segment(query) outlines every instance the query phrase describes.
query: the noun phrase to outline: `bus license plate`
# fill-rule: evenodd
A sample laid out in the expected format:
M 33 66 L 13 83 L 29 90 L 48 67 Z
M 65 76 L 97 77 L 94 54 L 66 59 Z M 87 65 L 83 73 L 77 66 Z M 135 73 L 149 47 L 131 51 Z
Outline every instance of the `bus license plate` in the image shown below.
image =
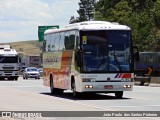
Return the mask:
M 104 89 L 113 89 L 113 86 L 111 85 L 106 85 L 105 84 Z

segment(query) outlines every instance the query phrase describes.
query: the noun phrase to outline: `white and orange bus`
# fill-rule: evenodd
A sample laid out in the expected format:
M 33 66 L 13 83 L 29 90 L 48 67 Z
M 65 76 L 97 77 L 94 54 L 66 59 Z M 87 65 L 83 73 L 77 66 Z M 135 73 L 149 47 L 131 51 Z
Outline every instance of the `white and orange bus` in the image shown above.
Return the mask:
M 133 71 L 134 67 L 133 52 L 131 34 L 131 29 L 125 25 L 121 25 L 117 23 L 113 23 L 105 21 L 86 21 L 88 22 L 83 22 L 71 24 L 61 29 L 52 29 L 46 30 L 44 34 L 43 55 L 43 70 L 44 68 L 43 84 L 50 87 L 52 93 L 61 93 L 65 90 L 72 90 L 75 97 L 80 93 L 115 93 L 116 98 L 122 98 L 123 94 L 123 91 L 132 91 L 134 83 L 134 75 Z

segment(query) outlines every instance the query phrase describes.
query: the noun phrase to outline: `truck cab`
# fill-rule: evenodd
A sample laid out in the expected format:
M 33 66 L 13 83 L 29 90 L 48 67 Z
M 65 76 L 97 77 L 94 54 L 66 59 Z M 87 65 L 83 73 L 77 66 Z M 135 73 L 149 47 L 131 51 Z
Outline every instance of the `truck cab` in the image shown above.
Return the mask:
M 7 78 L 9 80 L 18 80 L 19 74 L 19 58 L 17 53 L 15 49 L 13 49 L 8 45 L 0 45 L 0 79 L 5 79 Z

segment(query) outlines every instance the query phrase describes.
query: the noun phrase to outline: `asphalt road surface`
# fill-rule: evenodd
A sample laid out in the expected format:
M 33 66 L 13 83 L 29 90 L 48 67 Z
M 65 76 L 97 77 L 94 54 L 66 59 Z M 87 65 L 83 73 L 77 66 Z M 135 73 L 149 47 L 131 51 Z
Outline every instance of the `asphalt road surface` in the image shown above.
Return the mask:
M 64 91 L 64 94 L 56 95 L 51 95 L 50 93 L 50 89 L 47 87 L 43 86 L 43 79 L 37 80 L 33 79 L 23 80 L 21 76 L 17 81 L 13 81 L 1 80 L 0 83 L 0 111 L 89 111 L 93 111 L 93 114 L 96 111 L 106 111 L 110 112 L 129 111 L 135 111 L 132 113 L 136 113 L 136 111 L 143 111 L 141 112 L 149 111 L 154 114 L 154 111 L 160 111 L 160 87 L 137 86 L 134 86 L 134 87 L 133 91 L 128 92 L 124 92 L 123 98 L 121 99 L 116 99 L 114 94 L 102 94 L 84 95 L 79 98 L 73 98 L 72 96 L 72 92 L 70 91 Z M 75 120 L 73 119 L 80 120 L 116 120 L 118 119 L 123 120 L 142 120 L 140 119 L 149 120 L 156 120 L 160 119 L 160 118 L 151 116 L 143 117 L 111 117 L 109 117 L 109 113 L 107 117 L 102 116 L 102 117 L 89 117 L 78 117 L 74 118 L 70 117 L 63 117 L 31 118 L 0 118 L 0 120 L 24 119 L 43 120 L 43 119 L 50 120 L 64 120 L 62 119 L 69 120 Z M 81 114 L 81 112 L 80 112 L 76 114 Z M 63 113 L 66 114 L 65 112 Z

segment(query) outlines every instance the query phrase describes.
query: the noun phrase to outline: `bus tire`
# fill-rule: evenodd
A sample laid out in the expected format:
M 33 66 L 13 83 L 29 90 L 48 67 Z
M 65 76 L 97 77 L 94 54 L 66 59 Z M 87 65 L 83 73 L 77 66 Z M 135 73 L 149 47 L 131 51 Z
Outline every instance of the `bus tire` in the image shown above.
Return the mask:
M 58 94 L 63 94 L 64 90 L 62 89 L 56 89 Z
M 56 89 L 54 87 L 53 78 L 54 77 L 50 76 L 50 86 L 51 94 L 55 94 L 56 93 Z
M 123 91 L 119 91 L 115 92 L 115 94 L 116 98 L 120 98 L 119 99 L 123 97 Z
M 73 97 L 75 97 L 75 98 L 79 97 L 79 94 L 76 90 L 75 80 L 74 82 L 73 80 L 72 85 Z

